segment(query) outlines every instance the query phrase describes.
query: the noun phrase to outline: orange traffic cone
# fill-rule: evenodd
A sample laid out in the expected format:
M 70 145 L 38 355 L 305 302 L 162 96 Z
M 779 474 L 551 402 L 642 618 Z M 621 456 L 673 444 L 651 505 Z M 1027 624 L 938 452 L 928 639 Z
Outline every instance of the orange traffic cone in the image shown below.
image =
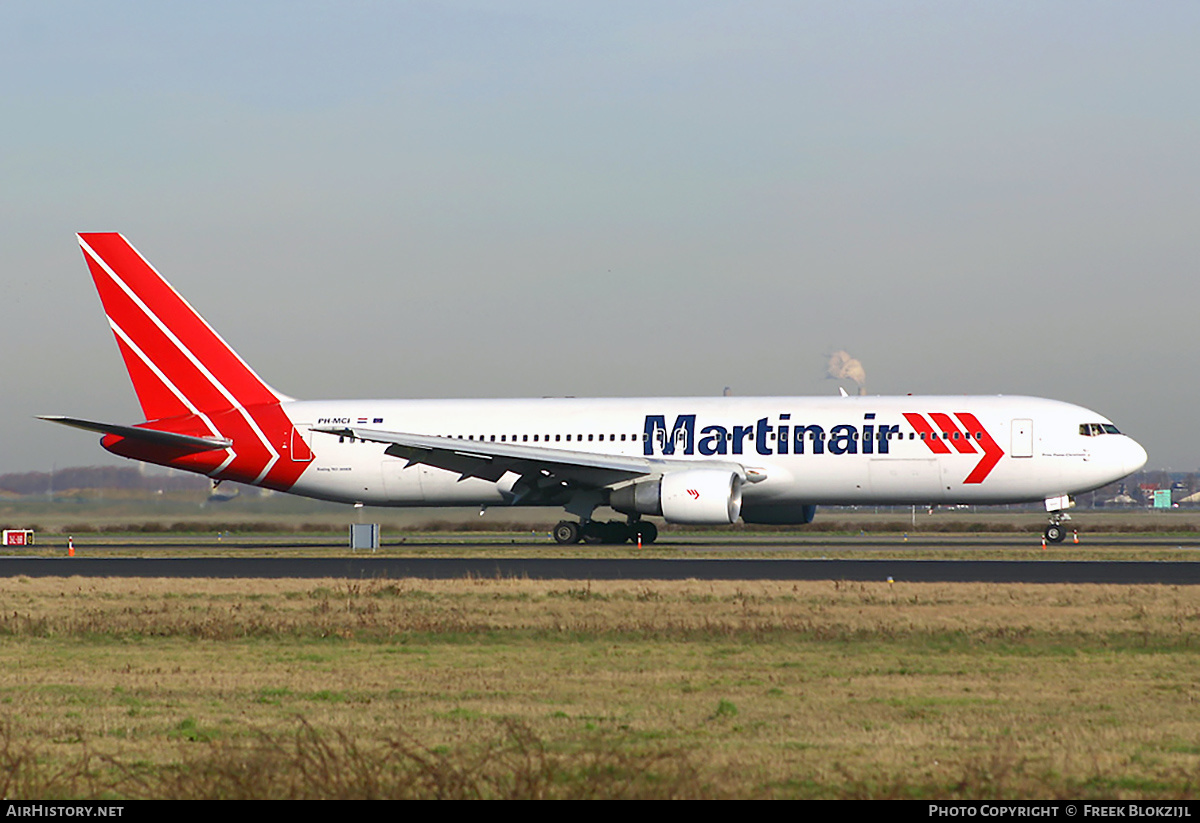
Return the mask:
M 74 557 L 75 553 L 73 543 L 73 536 L 69 536 L 68 541 L 68 557 Z

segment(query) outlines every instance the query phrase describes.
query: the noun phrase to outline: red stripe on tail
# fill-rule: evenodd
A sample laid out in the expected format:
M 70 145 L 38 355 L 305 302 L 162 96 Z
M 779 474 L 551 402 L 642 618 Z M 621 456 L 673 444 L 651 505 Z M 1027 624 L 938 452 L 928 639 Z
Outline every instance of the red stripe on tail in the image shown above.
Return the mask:
M 267 385 L 119 233 L 88 233 L 78 237 L 110 322 L 130 335 L 136 345 L 198 409 L 224 408 L 278 402 L 284 398 Z M 177 414 L 178 404 L 164 398 L 161 380 L 146 381 L 145 369 L 140 366 L 129 369 L 147 420 Z M 178 366 L 183 361 L 198 361 L 204 368 Z M 223 399 L 214 402 L 214 391 Z
M 287 399 L 264 382 L 169 283 L 118 233 L 86 233 L 78 235 L 83 252 L 146 418 L 152 428 L 202 436 L 214 435 L 234 441 L 232 448 L 196 453 L 181 452 L 111 435 L 102 442 L 117 454 L 232 480 L 288 490 L 313 457 L 280 404 Z

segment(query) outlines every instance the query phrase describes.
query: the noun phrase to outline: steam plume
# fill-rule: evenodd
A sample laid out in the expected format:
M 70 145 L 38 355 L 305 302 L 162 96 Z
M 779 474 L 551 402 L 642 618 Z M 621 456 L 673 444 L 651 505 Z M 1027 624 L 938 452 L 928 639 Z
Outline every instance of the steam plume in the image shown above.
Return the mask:
M 827 369 L 827 377 L 834 379 L 847 379 L 853 381 L 858 387 L 858 395 L 865 395 L 865 371 L 861 363 L 844 350 L 835 351 L 830 357 Z

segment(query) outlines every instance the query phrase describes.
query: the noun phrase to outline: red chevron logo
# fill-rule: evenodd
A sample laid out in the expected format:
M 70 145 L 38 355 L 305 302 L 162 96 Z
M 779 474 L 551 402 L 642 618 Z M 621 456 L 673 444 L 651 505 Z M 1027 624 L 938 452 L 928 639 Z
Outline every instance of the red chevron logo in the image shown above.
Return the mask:
M 938 430 L 920 413 L 904 413 L 904 417 L 934 454 L 951 454 L 952 450 L 962 454 L 984 454 L 980 461 L 962 482 L 966 484 L 981 484 L 998 463 L 1005 453 L 973 414 L 961 412 L 954 415 L 963 428 L 959 428 L 949 414 L 935 412 L 928 415 Z

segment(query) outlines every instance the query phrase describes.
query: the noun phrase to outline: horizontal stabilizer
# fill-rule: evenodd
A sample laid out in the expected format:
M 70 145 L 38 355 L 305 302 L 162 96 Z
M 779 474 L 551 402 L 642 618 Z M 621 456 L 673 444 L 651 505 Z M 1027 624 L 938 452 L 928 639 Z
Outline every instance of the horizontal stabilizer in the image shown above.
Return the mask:
M 201 437 L 132 426 L 128 426 L 91 421 L 61 416 L 37 416 L 40 419 L 103 434 L 110 434 L 154 444 L 197 452 L 223 449 L 232 446 L 232 440 L 212 437 Z

